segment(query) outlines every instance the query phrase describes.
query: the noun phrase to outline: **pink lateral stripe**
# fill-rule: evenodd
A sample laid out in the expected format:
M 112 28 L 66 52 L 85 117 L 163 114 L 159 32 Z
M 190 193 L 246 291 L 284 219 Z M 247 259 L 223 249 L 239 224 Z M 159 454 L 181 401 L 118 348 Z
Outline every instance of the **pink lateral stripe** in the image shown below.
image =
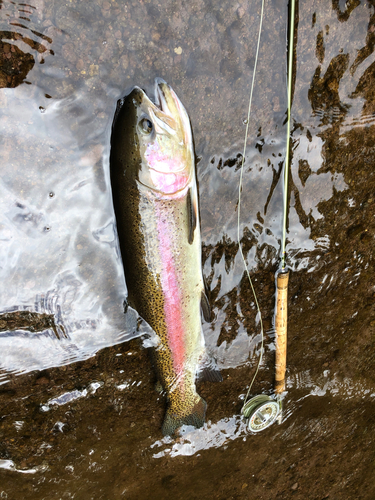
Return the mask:
M 160 207 L 156 206 L 155 213 L 157 221 L 157 227 L 158 237 L 162 266 L 161 281 L 164 298 L 164 310 L 166 321 L 168 336 L 168 343 L 171 350 L 174 370 L 177 376 L 180 374 L 183 368 L 185 359 L 185 345 L 184 341 L 185 335 L 181 307 L 181 291 L 178 285 L 177 272 L 173 258 L 172 245 L 170 231 L 170 222 L 167 221 Z M 182 386 L 182 379 L 179 385 Z

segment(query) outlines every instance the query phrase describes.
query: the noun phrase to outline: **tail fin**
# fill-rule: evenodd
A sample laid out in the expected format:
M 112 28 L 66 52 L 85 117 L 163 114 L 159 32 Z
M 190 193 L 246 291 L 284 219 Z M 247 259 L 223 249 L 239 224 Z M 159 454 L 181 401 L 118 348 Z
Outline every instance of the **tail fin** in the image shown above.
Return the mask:
M 176 430 L 183 425 L 191 425 L 197 428 L 201 428 L 204 424 L 207 405 L 203 398 L 199 397 L 198 402 L 193 406 L 188 414 L 182 415 L 174 412 L 170 405 L 167 409 L 162 427 L 162 431 L 163 435 L 174 435 Z

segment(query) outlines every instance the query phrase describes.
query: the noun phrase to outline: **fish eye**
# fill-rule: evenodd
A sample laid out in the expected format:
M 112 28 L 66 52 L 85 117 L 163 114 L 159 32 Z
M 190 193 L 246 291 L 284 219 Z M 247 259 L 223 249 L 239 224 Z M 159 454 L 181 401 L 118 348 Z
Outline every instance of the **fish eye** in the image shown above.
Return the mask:
M 150 134 L 151 133 L 153 129 L 153 125 L 151 121 L 147 118 L 140 119 L 139 126 L 142 132 L 146 134 Z

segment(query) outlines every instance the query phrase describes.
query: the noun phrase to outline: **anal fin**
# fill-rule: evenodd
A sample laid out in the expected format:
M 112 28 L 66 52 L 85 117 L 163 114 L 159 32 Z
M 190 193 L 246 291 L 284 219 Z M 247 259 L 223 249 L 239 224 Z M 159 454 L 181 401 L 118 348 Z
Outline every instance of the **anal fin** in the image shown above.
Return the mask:
M 223 380 L 222 374 L 221 374 L 220 370 L 216 367 L 204 367 L 200 373 L 199 374 L 199 380 L 201 381 L 218 382 L 222 382 Z
M 200 360 L 196 378 L 200 381 L 221 382 L 224 380 L 214 358 L 205 350 Z

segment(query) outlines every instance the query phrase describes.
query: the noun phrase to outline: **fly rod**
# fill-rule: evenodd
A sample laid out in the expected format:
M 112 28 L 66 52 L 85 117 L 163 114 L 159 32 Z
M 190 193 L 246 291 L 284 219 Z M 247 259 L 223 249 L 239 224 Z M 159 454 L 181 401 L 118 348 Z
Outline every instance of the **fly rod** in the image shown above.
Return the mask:
M 280 424 L 282 420 L 282 394 L 285 390 L 286 359 L 287 351 L 287 309 L 288 291 L 289 271 L 286 266 L 286 240 L 288 209 L 288 180 L 290 157 L 290 141 L 291 119 L 292 93 L 293 64 L 294 46 L 295 16 L 295 0 L 290 0 L 289 24 L 288 65 L 288 96 L 287 119 L 287 129 L 286 152 L 284 167 L 283 208 L 283 226 L 282 245 L 281 268 L 276 277 L 277 288 L 276 295 L 276 313 L 275 318 L 276 340 L 276 346 L 275 363 L 276 367 L 275 382 L 275 392 L 279 408 L 277 419 Z
M 241 168 L 238 208 L 238 242 L 240 251 L 251 287 L 260 319 L 261 333 L 261 350 L 257 368 L 246 394 L 241 412 L 245 417 L 249 430 L 256 432 L 266 429 L 276 421 L 281 423 L 282 417 L 282 395 L 285 390 L 287 331 L 287 302 L 289 271 L 286 266 L 286 243 L 288 196 L 288 176 L 290 156 L 290 122 L 292 98 L 292 81 L 294 42 L 295 0 L 290 0 L 288 50 L 288 77 L 287 90 L 288 96 L 286 153 L 284 165 L 283 208 L 283 228 L 281 252 L 281 266 L 276 276 L 276 310 L 275 319 L 276 341 L 275 372 L 275 385 L 274 389 L 276 400 L 270 396 L 262 394 L 248 399 L 252 385 L 257 375 L 263 357 L 264 334 L 261 313 L 256 295 L 241 247 L 239 230 L 240 222 L 240 207 L 242 184 L 242 177 L 250 117 L 251 104 L 259 49 L 264 7 L 264 0 L 262 0 L 262 6 L 259 33 L 249 102 L 248 115 L 246 122 L 245 142 Z

